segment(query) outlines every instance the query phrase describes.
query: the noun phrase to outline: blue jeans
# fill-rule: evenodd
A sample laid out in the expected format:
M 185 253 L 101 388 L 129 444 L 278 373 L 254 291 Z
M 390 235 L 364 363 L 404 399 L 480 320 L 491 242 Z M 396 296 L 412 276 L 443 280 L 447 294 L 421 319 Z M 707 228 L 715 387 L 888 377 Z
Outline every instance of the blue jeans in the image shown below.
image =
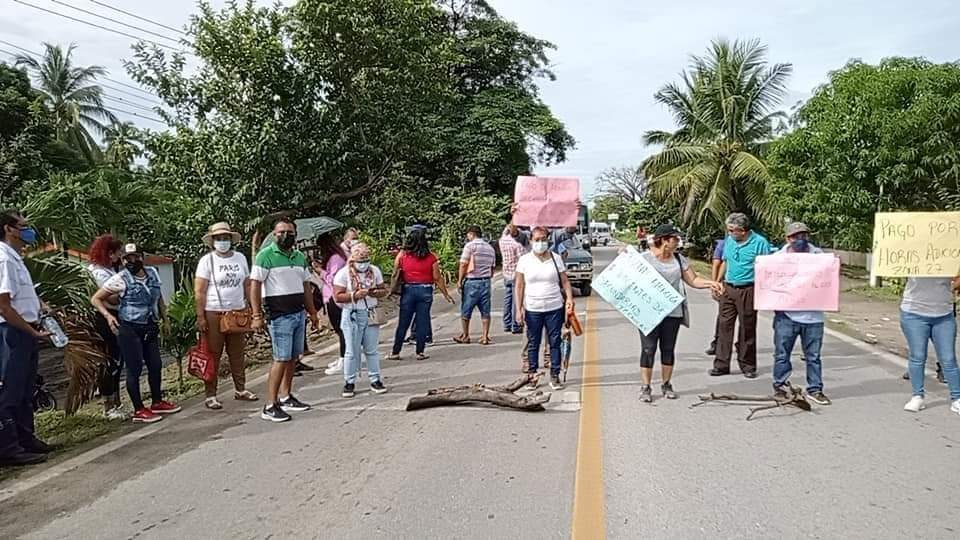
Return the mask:
M 521 331 L 521 326 L 520 321 L 514 321 L 514 314 L 515 306 L 514 304 L 515 280 L 505 280 L 504 279 L 503 327 L 505 332 L 511 332 L 515 333 Z
M 302 310 L 298 312 L 282 315 L 269 321 L 268 326 L 271 338 L 274 362 L 285 362 L 299 360 L 304 351 L 305 339 L 306 312 Z
M 430 311 L 433 303 L 433 285 L 404 285 L 401 296 L 399 318 L 392 350 L 392 354 L 399 354 L 411 323 L 416 319 L 417 324 L 414 330 L 416 338 L 416 353 L 420 355 L 424 352 L 429 330 Z
M 345 383 L 350 384 L 355 384 L 360 372 L 361 364 L 361 354 L 366 357 L 369 380 L 373 383 L 380 380 L 380 357 L 378 349 L 379 331 L 379 326 L 369 326 L 367 309 L 356 309 L 347 305 L 342 312 L 341 327 L 344 333 L 346 344 L 343 371 Z
M 156 323 L 140 324 L 121 322 L 118 333 L 118 343 L 126 369 L 126 387 L 135 411 L 144 408 L 140 386 L 140 380 L 144 365 L 146 365 L 148 382 L 151 394 L 152 403 L 156 403 L 162 400 L 162 361 L 159 346 L 159 329 Z
M 960 372 L 957 365 L 956 352 L 957 322 L 954 315 L 950 314 L 940 317 L 928 317 L 907 312 L 901 310 L 900 318 L 901 328 L 908 344 L 909 352 L 909 372 L 913 395 L 924 396 L 924 373 L 928 350 L 928 342 L 933 342 L 937 357 L 942 367 L 944 376 L 949 388 L 951 400 L 960 399 Z
M 792 371 L 791 355 L 798 336 L 799 336 L 806 361 L 807 392 L 812 394 L 823 390 L 821 353 L 824 331 L 824 323 L 805 324 L 795 322 L 782 312 L 777 312 L 773 321 L 775 353 L 774 376 L 774 390 L 778 389 L 786 384 Z
M 562 326 L 565 319 L 564 308 L 549 312 L 536 312 L 526 311 L 525 318 L 528 341 L 528 357 L 530 373 L 536 373 L 539 368 L 539 351 L 544 329 L 546 328 L 550 350 L 551 366 L 551 376 L 558 376 L 561 370 L 562 362 L 562 356 L 560 352 Z
M 22 452 L 35 442 L 34 429 L 33 393 L 38 366 L 38 344 L 34 337 L 5 323 L 0 323 L 0 401 L 0 457 L 8 457 Z
M 463 285 L 463 294 L 461 312 L 462 319 L 468 321 L 471 319 L 474 308 L 479 308 L 482 320 L 489 320 L 491 309 L 491 278 L 483 279 L 467 279 Z

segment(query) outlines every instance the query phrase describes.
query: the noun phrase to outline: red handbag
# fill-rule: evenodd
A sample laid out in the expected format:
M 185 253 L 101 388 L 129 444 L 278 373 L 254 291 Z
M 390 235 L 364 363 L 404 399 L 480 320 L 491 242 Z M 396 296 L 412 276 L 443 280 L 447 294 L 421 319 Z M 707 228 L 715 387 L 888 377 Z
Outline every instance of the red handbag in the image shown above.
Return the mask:
M 208 349 L 207 341 L 205 336 L 201 333 L 197 344 L 189 349 L 187 353 L 188 365 L 187 372 L 205 382 L 212 382 L 217 376 L 215 359 L 213 355 Z

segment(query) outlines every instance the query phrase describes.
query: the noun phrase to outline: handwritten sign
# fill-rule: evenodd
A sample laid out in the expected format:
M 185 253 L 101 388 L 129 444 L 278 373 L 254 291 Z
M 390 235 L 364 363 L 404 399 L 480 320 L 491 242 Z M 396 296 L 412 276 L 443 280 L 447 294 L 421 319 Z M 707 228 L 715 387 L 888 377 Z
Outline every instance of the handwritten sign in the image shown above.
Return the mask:
M 578 178 L 544 177 L 522 176 L 517 179 L 515 190 L 515 201 L 517 205 L 513 218 L 514 225 L 533 226 L 558 227 L 576 226 L 578 218 L 578 202 L 580 198 L 580 183 Z
M 755 278 L 754 307 L 758 310 L 787 311 L 837 311 L 839 307 L 839 279 L 840 261 L 836 256 L 829 254 L 786 253 L 757 257 L 755 265 Z
M 960 212 L 902 212 L 898 213 L 876 213 L 873 241 L 872 271 L 876 276 L 901 277 L 917 276 L 924 277 L 954 277 L 960 274 Z
M 631 247 L 619 255 L 592 283 L 593 290 L 620 312 L 646 335 L 650 332 L 683 301 L 683 296 L 652 267 L 640 253 Z

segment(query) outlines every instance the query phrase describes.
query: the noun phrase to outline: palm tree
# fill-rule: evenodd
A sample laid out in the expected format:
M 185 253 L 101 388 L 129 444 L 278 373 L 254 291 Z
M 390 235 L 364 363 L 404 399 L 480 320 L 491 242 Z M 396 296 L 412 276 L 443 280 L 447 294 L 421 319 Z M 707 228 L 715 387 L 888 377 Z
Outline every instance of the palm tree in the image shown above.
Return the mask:
M 768 65 L 765 59 L 767 49 L 755 40 L 746 42 L 718 40 L 713 42 L 705 57 L 694 57 L 680 84 L 667 84 L 655 95 L 655 99 L 669 108 L 678 126 L 675 132 L 649 131 L 644 134 L 644 143 L 663 145 L 663 149 L 645 160 L 642 166 L 655 196 L 681 204 L 683 225 L 690 227 L 712 221 L 721 223 L 730 211 L 746 211 L 761 219 L 774 219 L 776 212 L 766 190 L 772 178 L 763 160 L 764 149 L 774 134 L 779 120 L 785 117 L 784 113 L 775 110 L 786 93 L 786 81 L 792 71 L 791 64 Z
M 107 162 L 121 169 L 128 169 L 132 164 L 135 158 L 142 155 L 143 151 L 140 146 L 142 139 L 140 132 L 131 122 L 115 123 L 106 130 L 104 141 L 106 148 L 104 156 Z
M 100 137 L 106 134 L 106 125 L 117 122 L 117 117 L 104 106 L 101 87 L 91 83 L 108 72 L 101 66 L 78 67 L 73 65 L 71 55 L 76 46 L 72 44 L 65 50 L 60 46 L 44 43 L 45 51 L 42 59 L 21 55 L 16 58 L 16 65 L 26 66 L 31 72 L 47 105 L 53 113 L 57 139 L 67 143 L 81 152 L 90 163 L 95 163 L 100 156 L 100 149 L 91 132 Z

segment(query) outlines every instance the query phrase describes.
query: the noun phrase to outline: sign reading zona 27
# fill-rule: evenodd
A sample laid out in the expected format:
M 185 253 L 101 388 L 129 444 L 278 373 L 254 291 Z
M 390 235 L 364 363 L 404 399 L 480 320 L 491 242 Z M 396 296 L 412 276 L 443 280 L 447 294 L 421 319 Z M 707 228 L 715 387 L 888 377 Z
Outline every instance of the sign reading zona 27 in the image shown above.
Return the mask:
M 874 275 L 892 277 L 954 277 L 960 274 L 960 212 L 897 212 L 897 213 L 876 213 L 873 241 L 872 268 Z

